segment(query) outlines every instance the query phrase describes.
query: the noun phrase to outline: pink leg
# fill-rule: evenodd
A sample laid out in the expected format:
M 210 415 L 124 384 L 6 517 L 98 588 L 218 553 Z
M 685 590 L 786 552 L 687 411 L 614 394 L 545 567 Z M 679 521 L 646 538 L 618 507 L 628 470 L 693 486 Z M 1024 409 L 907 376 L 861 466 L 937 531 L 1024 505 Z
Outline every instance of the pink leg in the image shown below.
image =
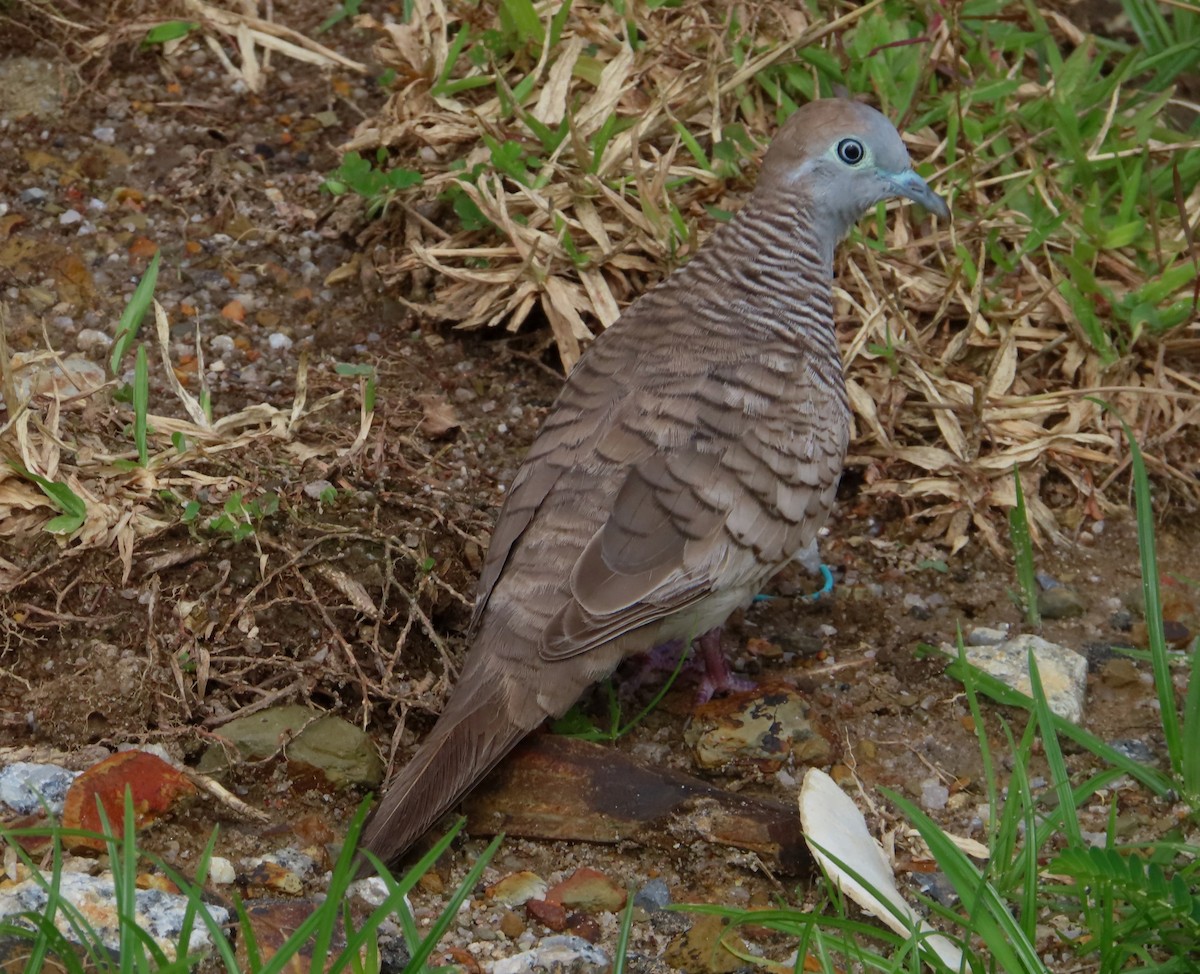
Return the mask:
M 697 638 L 693 645 L 698 649 L 683 664 L 681 673 L 697 674 L 696 702 L 700 704 L 706 703 L 716 694 L 754 689 L 756 685 L 753 680 L 733 675 L 721 648 L 722 627 L 717 627 Z M 674 671 L 679 664 L 680 654 L 687 651 L 682 640 L 677 639 L 657 646 L 646 654 L 639 654 L 637 667 L 628 667 L 622 679 L 621 694 L 630 695 L 638 690 L 653 676 L 661 678 L 661 673 Z
M 705 671 L 697 690 L 697 703 L 707 703 L 717 692 L 733 692 L 754 689 L 756 685 L 753 681 L 747 678 L 735 676 L 732 672 L 721 648 L 722 627 L 717 627 L 700 636 L 695 642 L 701 650 Z

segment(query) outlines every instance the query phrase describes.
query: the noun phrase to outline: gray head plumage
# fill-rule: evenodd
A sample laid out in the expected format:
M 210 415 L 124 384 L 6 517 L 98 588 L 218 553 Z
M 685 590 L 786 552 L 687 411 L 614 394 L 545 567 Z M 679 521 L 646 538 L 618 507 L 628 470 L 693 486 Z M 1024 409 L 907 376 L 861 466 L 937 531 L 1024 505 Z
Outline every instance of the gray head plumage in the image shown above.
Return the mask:
M 756 192 L 788 195 L 802 187 L 811 204 L 810 217 L 818 222 L 834 241 L 841 239 L 865 212 L 878 201 L 902 196 L 919 203 L 942 218 L 950 216 L 947 204 L 913 171 L 910 157 L 898 132 L 886 117 L 872 107 L 844 99 L 821 99 L 801 107 L 782 125 L 764 159 Z

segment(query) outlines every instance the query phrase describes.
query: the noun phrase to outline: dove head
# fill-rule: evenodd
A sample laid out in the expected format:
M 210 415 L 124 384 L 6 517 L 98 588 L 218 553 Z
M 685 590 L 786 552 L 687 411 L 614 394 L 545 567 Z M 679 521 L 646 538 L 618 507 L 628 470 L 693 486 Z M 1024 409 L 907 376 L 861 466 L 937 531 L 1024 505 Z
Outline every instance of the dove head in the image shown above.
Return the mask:
M 834 246 L 869 208 L 881 200 L 905 196 L 945 219 L 950 214 L 946 204 L 913 169 L 906 147 L 892 123 L 874 108 L 845 99 L 825 99 L 811 102 L 798 109 L 779 130 L 764 159 L 758 185 L 758 190 L 804 198 L 831 257 Z

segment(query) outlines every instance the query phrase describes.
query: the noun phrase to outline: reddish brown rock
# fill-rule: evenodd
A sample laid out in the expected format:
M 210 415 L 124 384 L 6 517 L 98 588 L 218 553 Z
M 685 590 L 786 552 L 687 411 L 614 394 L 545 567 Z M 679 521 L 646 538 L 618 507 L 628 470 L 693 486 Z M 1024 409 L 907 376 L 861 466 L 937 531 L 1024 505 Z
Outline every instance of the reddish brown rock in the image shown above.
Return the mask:
M 626 891 L 603 873 L 587 867 L 580 867 L 569 877 L 553 887 L 546 894 L 544 899 L 571 909 L 587 912 L 616 912 L 625 905 Z
M 787 875 L 799 875 L 810 861 L 802 840 L 796 805 L 730 793 L 692 776 L 639 763 L 616 749 L 553 735 L 542 735 L 526 740 L 466 802 L 471 834 L 493 834 L 503 831 L 510 837 L 613 843 L 630 840 L 658 848 L 672 849 L 680 844 L 702 841 L 758 853 L 774 871 Z
M 530 919 L 540 923 L 552 931 L 561 932 L 566 929 L 567 919 L 567 912 L 560 904 L 538 899 L 532 899 L 525 903 L 525 908 Z

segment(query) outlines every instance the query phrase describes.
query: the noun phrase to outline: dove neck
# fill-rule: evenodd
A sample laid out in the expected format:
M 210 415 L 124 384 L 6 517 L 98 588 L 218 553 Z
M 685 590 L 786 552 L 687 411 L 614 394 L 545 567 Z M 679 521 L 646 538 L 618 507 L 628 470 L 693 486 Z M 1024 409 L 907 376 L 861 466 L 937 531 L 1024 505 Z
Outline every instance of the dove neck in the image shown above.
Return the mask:
M 833 241 L 827 241 L 812 219 L 810 201 L 794 195 L 755 193 L 729 222 L 718 229 L 693 260 L 682 269 L 684 302 L 707 304 L 718 316 L 737 317 L 741 329 L 756 322 L 770 331 L 830 331 L 821 325 L 831 320 Z
M 834 251 L 838 241 L 815 217 L 817 211 L 809 198 L 801 195 L 776 193 L 754 193 L 723 229 L 727 243 L 722 249 L 739 252 L 749 275 L 745 283 L 751 286 L 756 282 L 791 293 L 802 292 L 829 292 L 832 285 Z

